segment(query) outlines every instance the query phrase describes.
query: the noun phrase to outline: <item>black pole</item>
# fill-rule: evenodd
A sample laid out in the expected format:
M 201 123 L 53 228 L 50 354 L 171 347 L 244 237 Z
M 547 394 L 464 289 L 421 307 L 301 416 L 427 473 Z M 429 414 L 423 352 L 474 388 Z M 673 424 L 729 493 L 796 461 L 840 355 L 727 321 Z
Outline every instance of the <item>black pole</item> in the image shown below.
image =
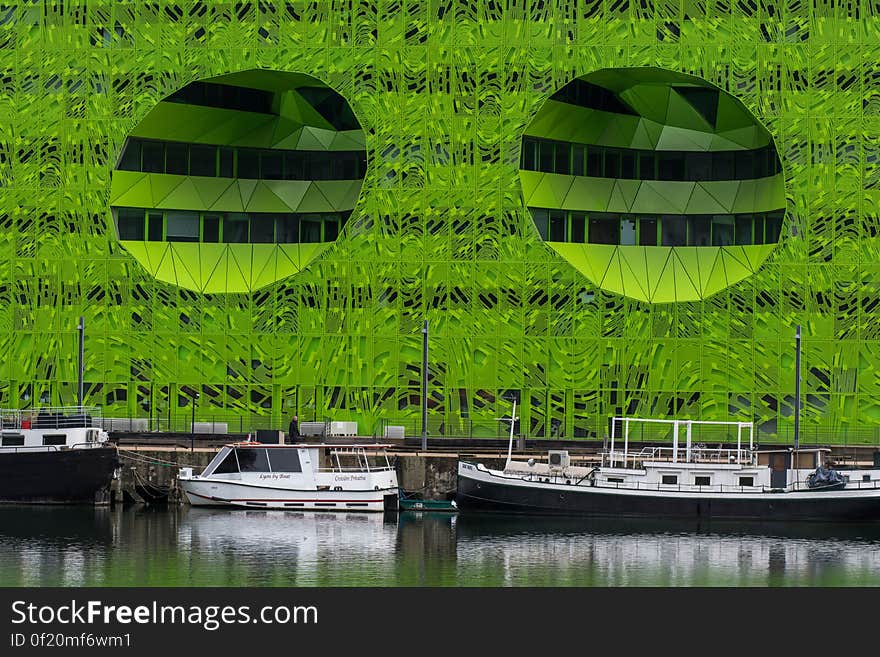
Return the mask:
M 427 423 L 427 405 L 428 383 L 428 320 L 425 320 L 422 331 L 423 335 L 423 351 L 422 374 L 422 450 L 427 450 L 427 436 L 428 432 Z
M 194 448 L 195 430 L 195 412 L 196 404 L 198 397 L 198 393 L 194 393 L 196 394 L 191 398 L 192 404 L 191 437 L 191 452 Z
M 794 417 L 794 449 L 797 450 L 799 446 L 800 414 L 801 392 L 800 394 L 801 378 L 801 326 L 797 324 L 796 331 L 796 369 L 795 392 Z
M 84 317 L 80 316 L 77 328 L 79 335 L 78 369 L 78 403 L 80 414 L 82 414 L 82 409 L 84 405 L 84 322 Z

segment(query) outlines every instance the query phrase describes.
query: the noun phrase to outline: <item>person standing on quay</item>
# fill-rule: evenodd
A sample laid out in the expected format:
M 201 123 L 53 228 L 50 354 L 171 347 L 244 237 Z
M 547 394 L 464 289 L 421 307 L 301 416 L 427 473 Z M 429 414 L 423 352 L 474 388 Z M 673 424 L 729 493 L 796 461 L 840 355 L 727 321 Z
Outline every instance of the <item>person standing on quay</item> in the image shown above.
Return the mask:
M 294 415 L 291 420 L 289 427 L 288 436 L 292 443 L 300 439 L 300 435 L 298 423 L 298 416 Z

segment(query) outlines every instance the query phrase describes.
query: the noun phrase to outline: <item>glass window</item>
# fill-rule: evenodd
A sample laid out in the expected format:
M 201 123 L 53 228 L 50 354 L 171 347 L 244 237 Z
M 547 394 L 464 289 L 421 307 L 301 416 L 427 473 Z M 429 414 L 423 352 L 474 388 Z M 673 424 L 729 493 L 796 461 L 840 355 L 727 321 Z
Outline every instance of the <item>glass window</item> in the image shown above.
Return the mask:
M 168 143 L 166 147 L 166 172 L 170 174 L 183 175 L 188 175 L 188 147 L 186 144 Z
M 536 162 L 536 154 L 537 144 L 534 139 L 524 138 L 522 143 L 521 158 L 521 168 L 527 170 L 534 170 Z
M 552 210 L 554 211 L 550 211 L 550 241 L 557 242 L 561 242 L 565 241 L 566 216 L 564 211 Z
M 324 217 L 324 241 L 327 242 L 335 241 L 337 239 L 339 232 L 339 222 L 338 217 L 329 215 Z
M 572 149 L 572 163 L 571 174 L 578 176 L 583 176 L 585 172 L 585 160 L 586 150 L 584 146 L 576 145 Z
M 221 463 L 213 470 L 211 474 L 218 474 L 235 473 L 239 472 L 238 464 L 236 459 L 235 450 L 230 450 Z
M 199 216 L 196 212 L 176 211 L 168 211 L 166 215 L 166 239 L 170 242 L 198 242 L 199 238 Z
M 589 217 L 589 227 L 588 242 L 596 244 L 618 244 L 620 239 L 620 223 L 619 218 L 613 215 L 599 216 L 594 216 L 592 213 Z
M 133 171 L 141 171 L 141 142 L 133 139 L 129 139 L 124 148 L 118 164 L 118 169 Z
M 554 156 L 553 143 L 548 141 L 539 142 L 539 171 L 549 172 L 553 172 Z
M 342 165 L 340 179 L 347 180 L 354 180 L 360 177 L 358 173 L 359 159 L 357 155 L 349 153 L 340 158 Z
M 654 154 L 640 154 L 638 159 L 639 163 L 639 168 L 638 177 L 642 180 L 652 180 L 656 179 L 656 159 Z
M 739 476 L 739 486 L 746 487 L 754 486 L 754 476 Z
M 533 219 L 540 235 L 543 240 L 547 241 L 549 236 L 549 214 L 548 210 L 542 209 L 531 209 Z
M 663 153 L 661 152 L 658 157 L 657 171 L 659 180 L 674 181 L 680 181 L 684 179 L 684 157 L 678 153 Z
M 692 215 L 687 217 L 688 221 L 688 246 L 709 246 L 711 243 L 710 239 L 711 235 L 711 215 Z
M 570 174 L 570 146 L 567 144 L 557 143 L 555 146 L 555 162 L 554 171 L 558 174 Z
M 587 160 L 587 176 L 594 177 L 602 177 L 603 173 L 603 162 L 604 158 L 603 149 L 596 147 L 591 147 L 588 149 Z
M 663 215 L 661 218 L 661 246 L 682 246 L 687 245 L 687 223 L 685 217 L 678 215 Z
M 260 174 L 262 179 L 266 179 L 277 180 L 282 178 L 282 170 L 283 154 L 279 152 L 274 152 L 268 151 L 261 154 L 261 167 Z
M 289 448 L 273 448 L 267 450 L 271 467 L 273 472 L 286 472 L 297 473 L 301 472 L 301 467 L 298 450 Z
M 314 152 L 309 155 L 309 166 L 305 170 L 306 178 L 314 180 L 327 180 L 332 179 L 331 160 L 335 158 L 335 154 L 330 153 Z
M 164 153 L 165 154 L 164 144 L 159 142 L 143 142 L 142 149 L 142 171 L 153 173 L 164 173 L 165 167 Z
M 685 180 L 690 181 L 706 181 L 712 179 L 712 153 L 705 153 L 695 152 L 685 154 Z
M 254 215 L 250 217 L 250 243 L 272 243 L 275 241 L 274 234 L 274 215 L 267 216 L 263 215 Z
M 4 434 L 0 440 L 0 444 L 4 447 L 9 447 L 24 446 L 24 434 Z
M 765 219 L 764 215 L 755 214 L 754 219 L 754 244 L 765 244 Z
M 699 486 L 707 486 L 711 485 L 711 476 L 700 476 L 698 475 L 694 477 L 694 485 Z
M 734 228 L 734 218 L 730 215 L 715 215 L 712 220 L 712 242 L 713 246 L 729 246 L 733 244 Z
M 190 175 L 199 176 L 215 177 L 217 168 L 217 146 L 190 145 Z
M 714 152 L 712 162 L 712 180 L 730 180 L 734 178 L 734 162 L 735 158 L 733 152 Z
M 247 215 L 237 213 L 233 213 L 224 216 L 223 223 L 223 243 L 249 243 L 249 221 Z
M 675 485 L 678 483 L 678 479 L 677 475 L 662 475 L 662 484 L 667 485 Z
M 321 221 L 319 215 L 310 214 L 304 215 L 300 222 L 300 243 L 316 243 L 321 242 Z
M 62 446 L 67 444 L 66 434 L 43 434 L 42 444 L 45 446 Z
M 756 164 L 755 151 L 737 151 L 734 153 L 735 167 L 735 179 L 742 180 L 752 179 L 760 177 Z
M 779 241 L 783 221 L 784 217 L 784 213 L 769 213 L 765 219 L 765 243 L 771 243 Z
M 622 152 L 620 160 L 620 178 L 627 179 L 636 179 L 636 161 L 635 154 L 630 152 Z
M 220 216 L 218 215 L 206 214 L 203 219 L 203 234 L 202 241 L 208 243 L 215 243 L 219 242 L 220 221 Z
M 148 241 L 163 241 L 164 237 L 163 232 L 163 215 L 160 213 L 148 213 Z
M 576 243 L 585 243 L 585 215 L 582 213 L 572 213 L 570 220 L 570 241 Z
M 301 180 L 305 179 L 304 170 L 304 158 L 302 154 L 298 152 L 289 152 L 284 154 L 284 173 L 285 179 L 292 180 Z
M 657 246 L 658 242 L 657 237 L 657 219 L 654 217 L 641 217 L 639 220 L 639 244 L 643 246 Z
M 132 240 L 143 241 L 145 238 L 145 213 L 143 209 L 125 208 L 119 208 L 117 211 L 117 220 L 119 236 L 119 240 Z
M 276 216 L 276 242 L 281 243 L 298 243 L 298 217 L 289 215 Z
M 239 465 L 241 472 L 269 472 L 269 463 L 265 448 L 236 448 Z
M 620 245 L 636 245 L 636 224 L 633 218 L 625 217 L 620 220 Z
M 238 149 L 237 154 L 237 178 L 248 179 L 259 179 L 259 152 L 254 150 L 242 149 Z
M 234 157 L 235 153 L 233 149 L 227 148 L 219 148 L 219 176 L 225 178 L 234 178 Z
M 749 214 L 744 215 L 738 215 L 735 219 L 735 244 L 740 245 L 749 245 L 753 243 L 752 229 L 753 227 L 753 217 Z
M 620 153 L 615 150 L 608 150 L 605 154 L 605 162 L 604 177 L 609 178 L 620 178 Z

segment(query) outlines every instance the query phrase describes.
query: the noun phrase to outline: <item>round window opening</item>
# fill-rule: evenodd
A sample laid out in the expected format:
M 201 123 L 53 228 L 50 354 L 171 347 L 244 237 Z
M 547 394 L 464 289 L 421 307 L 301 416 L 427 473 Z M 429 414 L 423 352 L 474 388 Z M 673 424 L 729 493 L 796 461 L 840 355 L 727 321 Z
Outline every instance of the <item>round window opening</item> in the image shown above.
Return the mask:
M 604 69 L 574 80 L 555 93 L 545 104 L 523 134 L 520 175 L 525 202 L 542 239 L 598 287 L 639 300 L 656 303 L 701 300 L 755 273 L 780 240 L 786 205 L 782 166 L 771 136 L 738 99 L 700 78 L 654 68 Z
M 127 137 L 111 179 L 111 215 L 121 245 L 159 280 L 204 293 L 247 293 L 298 273 L 338 238 L 355 206 L 367 166 L 364 133 L 349 105 L 338 93 L 309 75 L 265 70 L 253 70 L 195 81 L 160 101 Z

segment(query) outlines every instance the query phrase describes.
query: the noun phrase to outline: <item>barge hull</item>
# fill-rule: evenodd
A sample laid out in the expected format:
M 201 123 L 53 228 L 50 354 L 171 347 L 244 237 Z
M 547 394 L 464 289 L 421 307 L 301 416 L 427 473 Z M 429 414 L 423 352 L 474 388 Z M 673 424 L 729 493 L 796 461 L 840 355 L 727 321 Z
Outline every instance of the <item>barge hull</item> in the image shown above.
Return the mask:
M 456 501 L 461 512 L 472 511 L 540 515 L 696 519 L 784 521 L 859 522 L 880 520 L 880 496 L 849 497 L 842 491 L 820 494 L 764 493 L 758 498 L 723 498 L 694 495 L 635 495 L 583 486 L 560 490 L 475 479 L 459 475 Z
M 109 502 L 109 489 L 115 470 L 120 466 L 117 450 L 111 447 L 34 452 L 0 453 L 0 503 L 58 504 L 91 504 Z

